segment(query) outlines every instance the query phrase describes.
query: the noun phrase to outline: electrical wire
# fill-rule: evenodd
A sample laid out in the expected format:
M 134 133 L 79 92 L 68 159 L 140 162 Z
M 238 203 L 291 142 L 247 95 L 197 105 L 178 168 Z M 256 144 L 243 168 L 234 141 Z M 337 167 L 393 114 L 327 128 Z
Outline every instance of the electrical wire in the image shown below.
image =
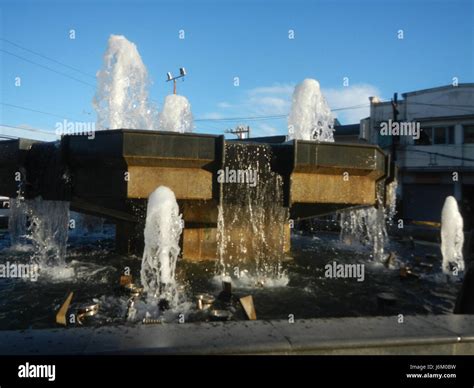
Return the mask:
M 88 86 L 95 88 L 96 86 L 94 85 L 79 79 L 68 74 L 51 68 L 45 65 L 40 64 L 36 62 L 23 57 L 8 51 L 0 48 L 0 52 L 2 52 L 15 57 L 24 61 L 38 66 L 65 77 L 69 78 L 75 81 Z
M 79 69 L 69 65 L 50 57 L 30 49 L 23 46 L 17 43 L 11 41 L 7 39 L 3 38 L 0 37 L 0 40 L 23 50 L 29 52 L 42 58 L 48 60 L 65 67 L 69 69 L 77 72 L 90 78 L 95 79 L 96 77 L 90 74 L 86 73 Z

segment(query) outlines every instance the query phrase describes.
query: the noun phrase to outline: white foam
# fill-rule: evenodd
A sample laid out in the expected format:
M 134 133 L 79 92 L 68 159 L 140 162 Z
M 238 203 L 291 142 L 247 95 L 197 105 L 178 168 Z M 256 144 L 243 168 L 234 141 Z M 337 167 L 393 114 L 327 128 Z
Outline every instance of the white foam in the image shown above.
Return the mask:
M 334 119 L 330 109 L 321 91 L 319 82 L 313 79 L 306 79 L 297 85 L 293 93 L 291 110 L 288 118 L 289 134 L 289 139 L 312 140 L 330 142 L 334 142 L 333 132 L 334 130 Z
M 289 282 L 289 278 L 287 272 L 283 271 L 273 276 L 258 276 L 250 274 L 248 271 L 242 271 L 238 277 L 234 277 L 219 275 L 215 275 L 212 280 L 212 281 L 216 287 L 221 287 L 223 281 L 231 282 L 233 287 L 237 289 L 244 289 L 267 288 L 276 288 L 283 287 L 287 286 Z
M 442 210 L 441 221 L 441 250 L 443 258 L 442 267 L 444 273 L 451 274 L 450 263 L 456 267 L 458 271 L 464 271 L 464 265 L 463 254 L 462 250 L 464 241 L 463 226 L 463 219 L 459 211 L 456 199 L 452 196 L 448 196 L 445 200 Z
M 92 104 L 97 112 L 97 129 L 156 129 L 157 111 L 153 104 L 149 101 L 148 90 L 150 83 L 147 70 L 135 44 L 127 40 L 123 35 L 111 35 L 108 41 L 108 46 L 103 59 L 103 67 L 97 74 L 98 88 Z
M 192 132 L 193 128 L 193 117 L 191 111 L 191 105 L 186 97 L 179 95 L 168 95 L 165 99 L 163 109 L 159 116 L 159 130 L 177 132 L 183 133 L 188 132 Z
M 146 223 L 144 232 L 145 240 L 145 246 L 142 263 L 141 274 L 141 281 L 145 291 L 149 298 L 166 299 L 172 308 L 178 304 L 178 289 L 175 277 L 176 264 L 178 256 L 180 252 L 179 242 L 182 231 L 182 220 L 176 198 L 172 190 L 164 186 L 160 186 L 149 196 L 147 208 Z

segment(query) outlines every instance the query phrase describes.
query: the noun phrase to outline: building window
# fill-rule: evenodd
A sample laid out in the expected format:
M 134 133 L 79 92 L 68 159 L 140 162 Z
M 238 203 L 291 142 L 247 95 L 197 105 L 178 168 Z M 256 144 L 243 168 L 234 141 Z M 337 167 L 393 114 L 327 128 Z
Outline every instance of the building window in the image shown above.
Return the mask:
M 436 145 L 445 144 L 455 144 L 454 126 L 437 126 L 435 127 L 426 127 L 422 128 L 420 134 L 420 138 L 415 141 L 415 145 L 429 145 L 438 144 Z
M 435 127 L 433 128 L 434 140 L 434 144 L 454 144 L 454 128 L 453 126 L 450 126 L 446 127 Z
M 474 124 L 470 124 L 472 125 L 465 125 L 463 126 L 464 134 L 464 143 L 467 144 L 469 143 L 470 144 L 474 143 Z
M 420 135 L 419 139 L 416 139 L 415 142 L 416 145 L 431 145 L 432 143 L 432 128 L 421 128 Z
M 455 144 L 455 127 L 453 126 L 451 126 L 447 128 L 447 144 Z
M 433 129 L 433 144 L 444 144 L 446 141 L 446 128 L 444 127 L 436 127 L 434 128 Z

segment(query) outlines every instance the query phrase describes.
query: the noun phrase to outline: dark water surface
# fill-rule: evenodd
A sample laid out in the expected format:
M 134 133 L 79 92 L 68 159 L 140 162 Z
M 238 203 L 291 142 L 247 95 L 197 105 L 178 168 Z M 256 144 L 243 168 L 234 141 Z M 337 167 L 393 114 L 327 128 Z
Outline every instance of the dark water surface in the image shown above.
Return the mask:
M 282 265 L 289 280 L 286 286 L 266 288 L 258 287 L 234 287 L 234 300 L 228 308 L 233 312 L 233 319 L 246 319 L 237 297 L 248 295 L 253 295 L 258 319 L 287 319 L 291 313 L 295 318 L 346 317 L 409 314 L 443 314 L 452 312 L 460 285 L 460 281 L 447 281 L 440 268 L 441 258 L 438 246 L 417 245 L 415 249 L 398 242 L 391 242 L 386 251 L 394 251 L 401 262 L 409 263 L 419 275 L 419 279 L 400 279 L 398 264 L 390 269 L 381 264 L 368 262 L 369 252 L 364 249 L 342 245 L 336 234 L 319 232 L 317 236 L 293 235 L 291 258 Z M 113 229 L 109 228 L 106 232 L 100 235 L 72 237 L 68 241 L 67 268 L 54 268 L 41 272 L 37 281 L 0 278 L 0 330 L 56 327 L 55 316 L 58 309 L 70 291 L 75 292 L 71 312 L 78 303 L 100 302 L 99 314 L 83 321 L 84 325 L 96 325 L 135 324 L 126 321 L 129 295 L 119 284 L 119 279 L 125 268 L 129 267 L 134 277 L 139 279 L 140 259 L 136 257 L 123 257 L 114 253 Z M 188 321 L 209 319 L 205 313 L 195 311 L 195 294 L 205 292 L 218 296 L 221 287 L 214 279 L 215 262 L 190 263 L 179 260 L 177 273 L 184 294 L 189 302 L 182 307 L 182 311 L 168 312 L 168 320 L 175 321 L 182 312 Z M 355 278 L 343 279 L 329 279 L 325 277 L 325 265 L 334 261 L 341 263 L 357 263 L 365 265 L 365 279 L 360 283 Z M 8 262 L 28 262 L 32 252 L 25 249 L 11 250 L 7 231 L 0 230 L 0 264 Z M 383 292 L 391 293 L 396 299 L 391 305 L 378 304 L 377 295 Z M 419 266 L 420 261 L 434 265 L 432 270 Z

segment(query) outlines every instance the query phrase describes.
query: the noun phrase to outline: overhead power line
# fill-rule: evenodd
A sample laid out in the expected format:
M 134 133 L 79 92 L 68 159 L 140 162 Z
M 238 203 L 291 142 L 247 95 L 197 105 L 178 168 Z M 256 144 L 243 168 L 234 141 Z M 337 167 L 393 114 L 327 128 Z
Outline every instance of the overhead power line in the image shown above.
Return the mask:
M 288 114 L 281 114 L 279 115 L 270 115 L 254 116 L 240 117 L 218 118 L 200 118 L 194 119 L 195 122 L 206 121 L 213 121 L 217 122 L 222 121 L 251 121 L 268 120 L 288 118 Z M 343 107 L 331 109 L 331 111 L 341 111 L 345 110 L 358 109 L 371 106 L 368 104 L 361 104 L 359 105 L 351 106 L 347 107 Z
M 79 69 L 67 64 L 50 57 L 30 49 L 4 38 L 0 38 L 0 40 L 5 42 L 16 47 L 45 59 L 70 69 L 90 78 L 95 79 L 95 76 L 94 76 L 83 71 Z
M 16 129 L 38 133 L 53 136 L 58 136 L 54 133 L 50 132 L 40 129 L 36 128 L 27 128 L 19 126 L 15 126 L 6 124 L 1 124 L 0 122 L 0 130 L 1 128 L 2 127 Z
M 68 78 L 85 85 L 95 88 L 95 85 L 92 84 L 79 79 L 68 74 L 51 68 L 51 67 L 44 65 L 41 64 L 23 57 L 3 49 L 0 49 L 0 51 L 7 54 L 22 60 L 26 62 L 30 63 L 55 73 Z
M 474 162 L 474 159 L 451 155 L 428 151 L 421 150 L 415 149 L 411 149 L 405 148 L 407 149 L 401 149 L 398 151 L 404 152 L 408 152 L 421 153 L 426 154 L 433 155 L 450 159 Z
M 57 114 L 31 108 L 21 106 L 13 104 L 2 102 L 0 102 L 0 106 L 1 105 L 13 108 L 42 114 L 62 119 L 67 119 L 71 121 L 79 121 L 77 120 L 73 120 L 67 117 Z

